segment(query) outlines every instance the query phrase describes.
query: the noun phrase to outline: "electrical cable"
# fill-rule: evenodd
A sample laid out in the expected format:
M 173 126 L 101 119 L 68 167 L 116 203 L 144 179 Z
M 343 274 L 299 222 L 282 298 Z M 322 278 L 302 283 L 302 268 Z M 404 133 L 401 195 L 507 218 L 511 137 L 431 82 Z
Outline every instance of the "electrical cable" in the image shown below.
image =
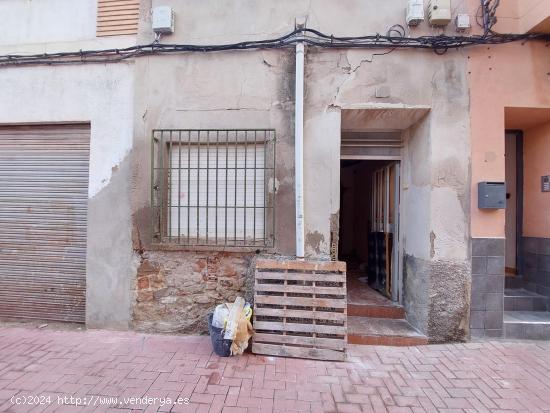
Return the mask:
M 533 33 L 521 34 L 500 34 L 489 31 L 483 35 L 463 36 L 451 36 L 445 35 L 431 36 L 405 37 L 406 32 L 404 27 L 398 24 L 390 27 L 385 35 L 377 34 L 373 35 L 340 37 L 326 34 L 312 28 L 301 28 L 294 30 L 287 34 L 276 38 L 241 42 L 229 44 L 198 45 L 188 44 L 163 44 L 156 42 L 144 45 L 139 45 L 118 49 L 84 50 L 68 52 L 33 54 L 28 55 L 12 54 L 0 56 L 0 67 L 32 65 L 59 65 L 97 63 L 113 63 L 144 56 L 178 53 L 207 53 L 237 50 L 266 49 L 281 49 L 293 47 L 297 43 L 302 42 L 312 47 L 332 49 L 354 48 L 367 49 L 417 49 L 431 50 L 437 54 L 442 54 L 452 49 L 480 45 L 490 45 L 501 44 L 519 41 L 533 41 L 538 40 L 550 42 L 550 35 Z M 493 13 L 498 4 L 498 0 L 489 9 Z

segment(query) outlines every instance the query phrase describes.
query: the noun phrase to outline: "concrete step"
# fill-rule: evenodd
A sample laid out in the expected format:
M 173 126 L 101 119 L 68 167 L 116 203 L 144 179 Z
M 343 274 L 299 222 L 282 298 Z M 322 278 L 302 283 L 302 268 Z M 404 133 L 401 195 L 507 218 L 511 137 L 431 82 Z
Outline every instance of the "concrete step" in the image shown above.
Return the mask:
M 428 338 L 414 329 L 405 319 L 376 318 L 366 317 L 348 316 L 348 343 L 353 344 L 379 345 L 396 346 L 410 346 L 428 344 Z
M 525 285 L 525 281 L 521 275 L 516 275 L 512 276 L 506 276 L 505 279 L 505 288 L 508 289 L 508 288 L 513 289 L 519 289 L 524 287 Z
M 504 311 L 548 311 L 548 299 L 547 297 L 522 288 L 516 289 L 506 288 L 504 295 Z
M 374 318 L 401 319 L 405 318 L 405 312 L 403 306 L 389 305 L 379 305 L 367 303 L 359 304 L 352 303 L 348 303 L 347 308 L 348 317 L 349 316 L 369 317 Z
M 380 292 L 376 291 L 364 283 L 355 278 L 349 278 L 347 285 L 348 292 L 347 297 L 347 308 L 348 316 L 355 316 L 379 318 L 384 318 L 401 319 L 405 318 L 405 312 L 403 307 L 384 296 Z
M 504 338 L 525 339 L 531 339 L 546 340 L 550 339 L 550 312 L 544 311 L 504 311 Z

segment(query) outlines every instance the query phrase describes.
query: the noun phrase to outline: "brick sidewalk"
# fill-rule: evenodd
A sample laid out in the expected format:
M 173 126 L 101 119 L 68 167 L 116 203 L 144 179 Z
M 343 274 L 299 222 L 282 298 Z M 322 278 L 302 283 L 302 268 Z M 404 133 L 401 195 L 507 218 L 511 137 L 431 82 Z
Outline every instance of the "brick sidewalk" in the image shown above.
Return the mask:
M 550 411 L 550 342 L 489 342 L 401 348 L 358 346 L 350 346 L 349 361 L 344 363 L 324 362 L 255 356 L 251 355 L 225 359 L 213 355 L 208 337 L 146 335 L 127 332 L 92 331 L 57 331 L 26 328 L 0 328 L 0 412 L 128 412 L 132 411 L 211 412 L 299 411 L 384 412 L 472 412 L 522 411 L 535 412 Z M 43 405 L 14 404 L 9 400 L 15 394 L 21 403 L 27 395 L 43 395 Z M 71 401 L 70 396 L 82 398 L 91 396 L 91 405 L 79 407 L 62 403 Z M 160 405 L 166 399 L 189 398 L 190 404 Z M 144 396 L 160 399 L 148 401 L 123 399 Z

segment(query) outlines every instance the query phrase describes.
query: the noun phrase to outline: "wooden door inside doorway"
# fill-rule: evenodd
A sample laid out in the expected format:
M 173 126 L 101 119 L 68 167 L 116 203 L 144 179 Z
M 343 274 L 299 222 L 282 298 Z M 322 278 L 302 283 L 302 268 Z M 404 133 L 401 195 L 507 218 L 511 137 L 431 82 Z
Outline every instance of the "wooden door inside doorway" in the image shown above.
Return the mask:
M 398 249 L 399 239 L 399 213 L 400 163 L 395 161 L 375 171 L 372 176 L 371 195 L 371 226 L 369 236 L 369 249 L 368 266 L 369 280 L 374 288 L 395 301 L 400 301 L 400 274 Z

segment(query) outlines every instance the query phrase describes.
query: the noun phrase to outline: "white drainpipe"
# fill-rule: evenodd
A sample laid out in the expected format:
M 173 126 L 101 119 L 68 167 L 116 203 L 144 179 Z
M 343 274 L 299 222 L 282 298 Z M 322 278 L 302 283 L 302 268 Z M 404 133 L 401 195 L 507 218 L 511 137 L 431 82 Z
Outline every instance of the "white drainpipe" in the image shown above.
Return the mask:
M 300 259 L 304 259 L 304 239 L 305 235 L 304 224 L 303 176 L 303 150 L 304 110 L 304 44 L 299 42 L 296 46 L 296 65 L 295 88 L 295 194 L 296 216 L 296 257 Z

